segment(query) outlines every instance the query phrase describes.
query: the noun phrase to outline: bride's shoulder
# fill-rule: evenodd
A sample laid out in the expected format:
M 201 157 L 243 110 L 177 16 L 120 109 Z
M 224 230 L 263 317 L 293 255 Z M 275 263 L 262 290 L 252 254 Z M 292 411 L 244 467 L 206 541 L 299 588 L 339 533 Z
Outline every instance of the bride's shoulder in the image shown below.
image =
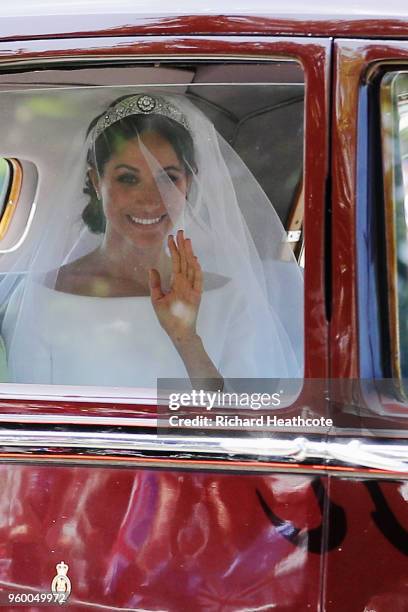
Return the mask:
M 82 288 L 89 283 L 89 279 L 95 276 L 95 257 L 94 253 L 90 253 L 70 263 L 64 265 L 59 268 L 56 279 L 54 288 L 58 291 L 69 293 L 80 293 Z

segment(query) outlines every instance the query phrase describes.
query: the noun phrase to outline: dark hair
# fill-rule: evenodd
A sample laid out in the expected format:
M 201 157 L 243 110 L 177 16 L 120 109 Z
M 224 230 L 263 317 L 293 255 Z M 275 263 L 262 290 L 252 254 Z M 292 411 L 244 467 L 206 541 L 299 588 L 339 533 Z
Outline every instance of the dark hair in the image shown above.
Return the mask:
M 155 132 L 167 140 L 173 148 L 179 160 L 183 164 L 187 175 L 197 171 L 194 156 L 194 146 L 192 137 L 186 128 L 179 123 L 165 116 L 156 114 L 136 114 L 127 116 L 112 124 L 98 136 L 94 146 L 88 152 L 87 163 L 97 170 L 99 175 L 103 175 L 104 167 L 114 153 L 119 149 L 123 142 L 131 139 L 148 131 Z M 92 233 L 104 233 L 106 225 L 106 221 L 101 202 L 98 198 L 88 173 L 86 180 L 84 192 L 90 196 L 89 201 L 82 214 L 82 218 Z M 89 126 L 88 133 L 96 124 L 100 117 L 96 117 Z M 128 96 L 114 100 L 109 109 L 120 101 Z

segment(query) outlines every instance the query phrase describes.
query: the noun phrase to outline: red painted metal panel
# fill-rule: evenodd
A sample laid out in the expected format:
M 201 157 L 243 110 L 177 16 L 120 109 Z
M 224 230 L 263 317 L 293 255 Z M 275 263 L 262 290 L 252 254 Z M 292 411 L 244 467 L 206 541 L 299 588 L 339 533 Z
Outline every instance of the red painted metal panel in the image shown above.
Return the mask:
M 62 560 L 69 565 L 72 593 L 69 610 L 81 610 L 103 605 L 109 609 L 186 610 L 220 610 L 273 609 L 301 612 L 320 610 L 358 612 L 372 609 L 376 612 L 403 611 L 407 596 L 406 559 L 408 554 L 407 483 L 395 481 L 381 482 L 320 478 L 308 475 L 253 475 L 167 470 L 5 464 L 0 467 L 1 501 L 0 547 L 2 559 L 0 585 L 4 592 L 24 589 L 47 590 L 55 573 L 55 565 Z
M 325 605 L 323 609 L 329 612 L 369 612 L 406 612 L 408 605 L 407 562 L 408 552 L 408 482 L 351 481 L 339 479 L 330 479 L 329 487 L 330 498 L 333 502 L 344 506 L 346 512 L 347 536 L 325 559 L 324 581 Z M 330 528 L 336 530 L 336 524 L 333 514 L 329 520 Z
M 5 591 L 27 587 L 49 591 L 56 564 L 63 560 L 68 564 L 72 590 L 69 610 L 93 610 L 93 604 L 105 605 L 109 609 L 133 609 L 174 611 L 274 609 L 302 612 L 318 610 L 322 536 L 322 511 L 318 504 L 325 505 L 324 483 L 312 476 L 266 476 L 104 468 L 12 465 L 0 466 L 1 498 L 0 548 L 1 554 L 0 585 Z

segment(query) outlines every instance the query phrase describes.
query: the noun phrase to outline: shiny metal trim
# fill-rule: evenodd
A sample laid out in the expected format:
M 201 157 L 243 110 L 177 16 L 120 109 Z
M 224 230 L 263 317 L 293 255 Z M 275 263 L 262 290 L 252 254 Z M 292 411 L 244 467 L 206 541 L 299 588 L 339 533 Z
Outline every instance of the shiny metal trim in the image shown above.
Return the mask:
M 273 461 L 258 461 L 244 460 L 204 459 L 200 457 L 188 460 L 173 458 L 148 459 L 148 457 L 114 456 L 107 453 L 95 455 L 60 456 L 56 454 L 52 455 L 33 455 L 26 454 L 2 455 L 1 459 L 2 463 L 14 463 L 20 465 L 38 464 L 52 466 L 76 466 L 96 468 L 100 467 L 141 469 L 139 468 L 175 470 L 206 471 L 227 473 L 276 474 L 298 474 L 311 476 L 328 476 L 354 480 L 360 479 L 408 481 L 408 472 L 393 472 L 363 467 L 345 466 L 337 466 L 332 464 L 312 465 Z
M 299 64 L 304 73 L 304 67 L 299 57 L 288 55 L 268 55 L 252 53 L 220 53 L 202 54 L 193 50 L 189 53 L 149 54 L 131 53 L 108 56 L 100 54 L 94 55 L 75 55 L 75 51 L 88 50 L 84 48 L 66 50 L 68 54 L 54 57 L 24 59 L 20 57 L 8 58 L 4 61 L 1 60 L 2 45 L 0 41 L 0 69 L 17 66 L 20 68 L 26 66 L 30 68 L 36 65 L 52 64 L 57 65 L 71 62 L 82 63 L 104 62 L 108 66 L 112 63 L 118 63 L 126 61 L 146 63 L 157 62 L 190 61 L 194 60 L 201 61 L 227 61 L 270 62 L 274 61 L 285 62 L 293 62 Z M 128 39 L 129 43 L 137 44 L 148 39 L 152 42 L 159 42 L 187 40 L 194 43 L 214 40 L 214 37 L 198 36 L 185 36 L 130 37 Z M 297 43 L 300 48 L 306 41 L 311 44 L 324 40 L 324 42 L 332 40 L 330 38 L 324 39 L 313 39 L 313 41 L 306 37 L 297 37 L 294 41 L 293 37 L 283 36 L 265 40 L 265 44 L 274 45 L 286 42 Z M 246 36 L 228 36 L 228 42 L 255 42 Z M 112 42 L 112 38 L 98 38 L 94 40 L 100 42 Z M 111 49 L 112 45 L 102 45 L 102 49 Z M 121 45 L 126 42 L 127 37 L 120 38 Z M 50 48 L 50 52 L 55 51 Z M 65 40 L 69 42 L 70 38 Z
M 165 436 L 137 433 L 35 431 L 25 430 L 2 430 L 0 434 L 0 446 L 4 449 L 27 448 L 39 450 L 58 448 L 80 449 L 84 451 L 95 450 L 105 450 L 111 453 L 142 452 L 176 454 L 179 458 L 184 452 L 191 458 L 197 455 L 245 458 L 248 459 L 289 461 L 298 463 L 313 462 L 333 464 L 333 462 L 384 470 L 397 473 L 408 473 L 408 444 L 373 444 L 355 439 L 346 442 L 330 441 L 313 441 L 300 436 L 293 439 L 263 438 L 247 438 L 187 436 Z M 170 460 L 170 456 L 163 459 Z
M 400 71 L 386 72 L 380 83 L 380 108 L 381 122 L 380 129 L 382 156 L 381 154 L 383 181 L 384 209 L 385 233 L 385 249 L 388 313 L 387 324 L 391 347 L 389 353 L 389 361 L 391 368 L 392 378 L 397 379 L 401 397 L 404 398 L 403 385 L 400 381 L 402 377 L 401 366 L 401 352 L 399 330 L 399 303 L 397 257 L 398 248 L 396 222 L 396 203 L 394 199 L 395 174 L 394 138 L 398 137 L 395 133 L 396 128 L 394 115 L 396 108 L 393 89 Z
M 372 81 L 378 77 L 378 70 L 384 67 L 389 67 L 404 66 L 408 67 L 408 63 L 406 58 L 400 57 L 401 58 L 389 59 L 385 59 L 376 61 L 368 66 L 365 73 L 364 78 L 364 83 L 369 85 Z M 388 41 L 388 44 L 400 48 L 402 43 L 406 41 L 397 40 L 392 41 Z M 375 44 L 374 43 L 376 42 L 372 40 L 368 42 Z
M 117 417 L 113 416 L 109 417 L 105 417 L 94 414 L 87 416 L 48 414 L 39 414 L 35 413 L 29 414 L 20 414 L 16 413 L 10 414 L 0 412 L 0 423 L 7 423 L 52 425 L 74 425 L 111 426 L 144 427 L 154 428 L 157 427 L 157 416 L 152 414 L 152 418 L 144 417 Z M 134 411 L 138 411 L 144 404 L 136 404 Z

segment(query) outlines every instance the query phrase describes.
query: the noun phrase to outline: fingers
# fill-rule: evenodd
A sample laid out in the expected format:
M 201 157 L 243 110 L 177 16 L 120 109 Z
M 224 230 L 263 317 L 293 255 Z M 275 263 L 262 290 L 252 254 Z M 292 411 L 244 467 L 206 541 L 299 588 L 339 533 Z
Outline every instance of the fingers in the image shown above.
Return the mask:
M 153 302 L 154 302 L 160 299 L 164 296 L 161 286 L 161 280 L 159 272 L 155 269 L 151 269 L 149 272 L 149 282 L 151 298 Z
M 190 264 L 187 269 L 187 278 L 191 286 L 193 286 L 194 282 L 195 271 L 193 267 Z
M 186 239 L 184 244 L 185 248 L 185 252 L 187 264 L 187 277 L 190 284 L 192 288 L 194 286 L 195 270 L 196 266 L 195 264 L 196 258 L 192 248 L 192 244 L 190 239 Z
M 203 290 L 203 277 L 202 270 L 197 257 L 195 257 L 194 276 L 193 289 L 201 294 Z
M 177 235 L 177 244 L 180 260 L 180 271 L 183 275 L 187 276 L 187 270 L 188 264 L 186 250 L 186 241 L 184 237 L 184 234 L 183 230 L 178 230 Z
M 193 289 L 201 293 L 203 284 L 202 271 L 198 259 L 195 255 L 192 247 L 192 243 L 190 239 L 185 239 L 185 251 L 188 264 L 188 279 L 190 282 Z
M 172 259 L 173 273 L 181 273 L 186 278 L 193 289 L 201 293 L 203 286 L 203 277 L 201 267 L 197 258 L 194 253 L 191 240 L 189 238 L 185 238 L 183 230 L 178 230 L 177 235 L 177 244 L 174 240 L 173 236 L 169 236 L 169 247 Z
M 168 245 L 172 261 L 172 270 L 173 274 L 176 274 L 180 272 L 180 256 L 176 244 L 172 235 L 168 235 Z

